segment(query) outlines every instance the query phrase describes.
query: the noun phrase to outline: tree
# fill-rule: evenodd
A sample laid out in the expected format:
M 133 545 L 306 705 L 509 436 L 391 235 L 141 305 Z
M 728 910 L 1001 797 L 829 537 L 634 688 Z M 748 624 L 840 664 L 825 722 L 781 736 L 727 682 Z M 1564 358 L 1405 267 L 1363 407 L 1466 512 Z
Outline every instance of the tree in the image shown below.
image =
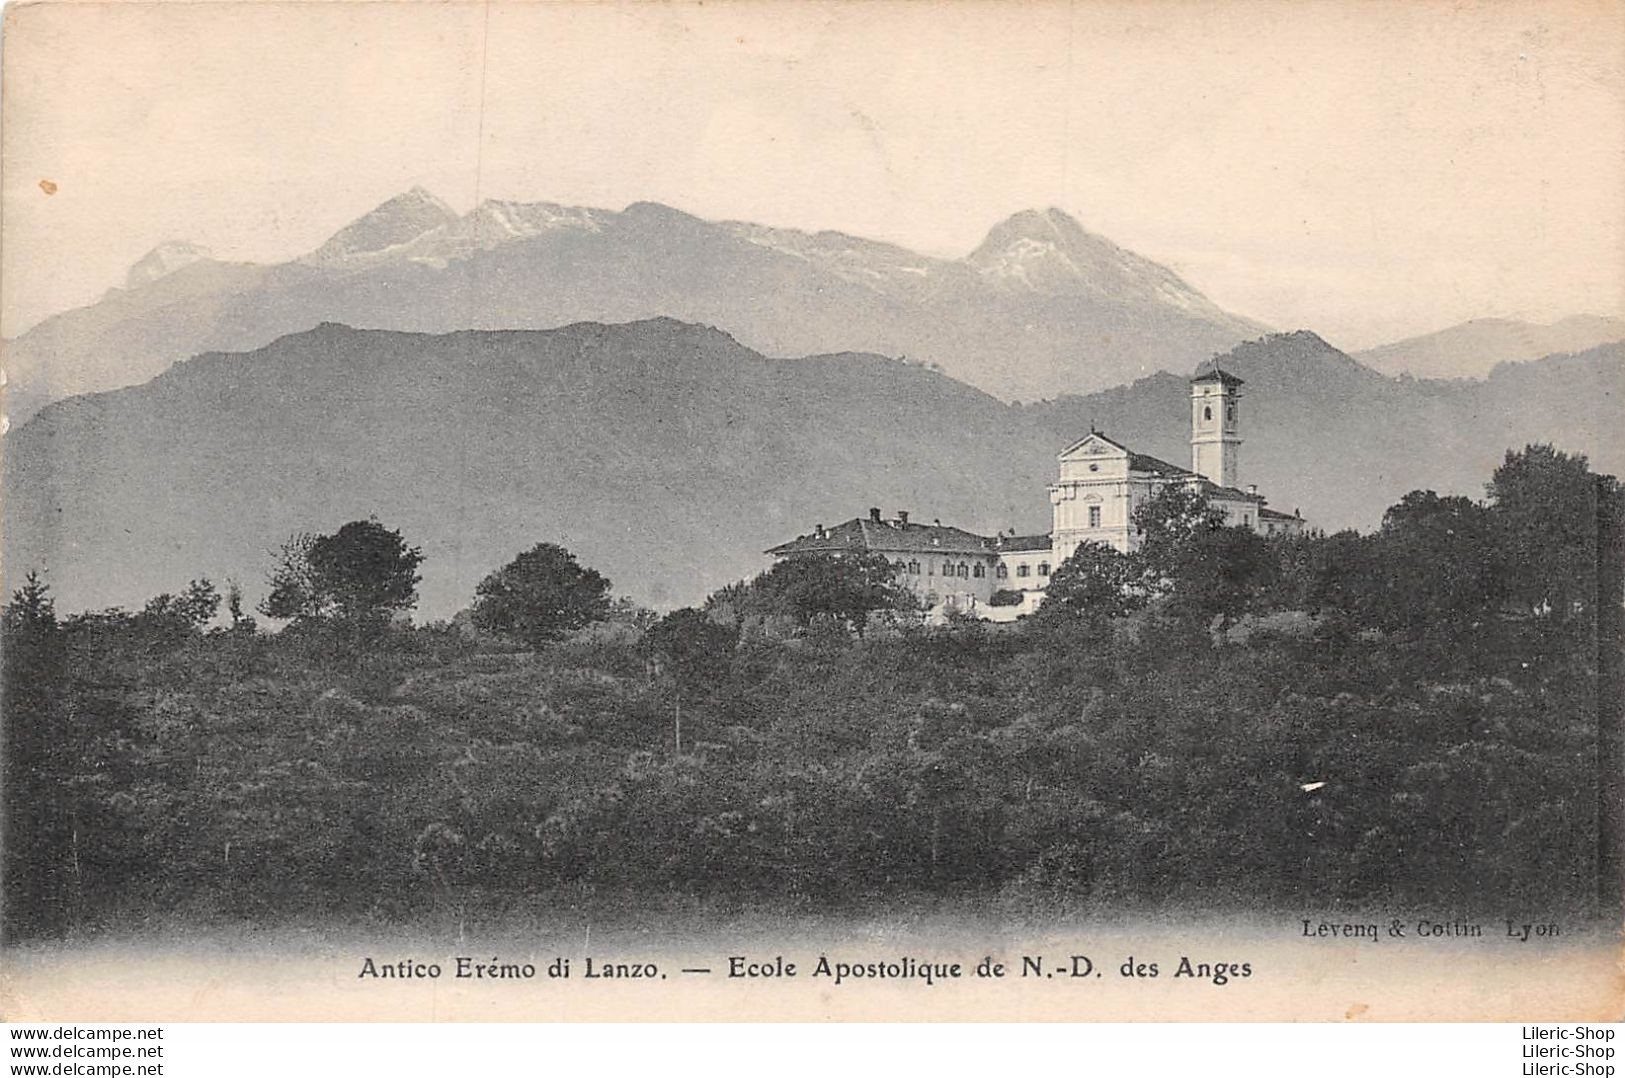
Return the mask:
M 73 826 L 66 804 L 81 743 L 72 736 L 66 703 L 71 669 L 48 585 L 32 570 L 4 608 L 5 647 L 0 648 L 1 693 L 5 702 L 6 745 L 0 759 L 0 880 L 4 885 L 4 901 L 0 903 L 0 934 L 7 936 L 57 927 L 74 907 L 71 897 L 77 877 L 63 851 L 76 849 Z
M 1378 556 L 1368 570 L 1367 613 L 1384 629 L 1473 622 L 1479 620 L 1501 603 L 1510 574 L 1497 543 L 1492 516 L 1485 507 L 1462 496 L 1440 496 L 1432 491 L 1412 491 L 1385 513 L 1382 526 L 1375 538 Z
M 1565 454 L 1546 444 L 1532 444 L 1520 452 L 1509 451 L 1487 487 L 1503 550 L 1516 572 L 1507 574 L 1509 590 L 1525 607 L 1564 621 L 1596 609 L 1600 602 L 1618 602 L 1617 593 L 1599 597 L 1599 566 L 1618 555 L 1607 549 L 1608 522 L 1618 515 L 1622 491 L 1615 477 L 1591 473 L 1586 456 Z
M 540 543 L 478 582 L 472 614 L 473 622 L 478 629 L 536 646 L 560 638 L 563 634 L 609 615 L 611 582 L 593 569 L 581 566 L 570 552 L 556 544 Z
M 1084 542 L 1066 559 L 1051 577 L 1039 615 L 1046 620 L 1062 615 L 1096 621 L 1125 615 L 1142 606 L 1145 598 L 1136 585 L 1137 577 L 1132 559 L 1110 545 L 1096 542 Z
M 318 536 L 308 533 L 297 533 L 289 538 L 276 553 L 276 562 L 267 578 L 271 593 L 257 606 L 260 612 L 269 617 L 299 621 L 318 620 L 328 613 L 322 601 L 309 557 L 310 551 Z
M 750 589 L 767 598 L 769 602 L 805 623 L 823 614 L 849 624 L 861 636 L 870 613 L 883 610 L 910 611 L 918 605 L 911 590 L 896 580 L 897 570 L 884 555 L 867 551 L 859 553 L 803 556 L 783 559 L 753 582 Z
M 230 623 L 230 629 L 234 632 L 252 636 L 256 629 L 255 620 L 244 612 L 242 591 L 240 586 L 234 581 L 229 581 L 226 602 Z
M 1203 617 L 1219 616 L 1229 621 L 1245 610 L 1277 577 L 1277 565 L 1270 544 L 1249 527 L 1220 527 L 1197 532 L 1181 545 L 1179 559 L 1170 570 L 1171 608 L 1174 613 L 1188 613 Z
M 331 620 L 355 624 L 375 624 L 416 604 L 421 550 L 408 546 L 399 532 L 390 530 L 375 520 L 349 522 L 332 535 L 295 534 L 284 546 L 268 579 L 272 591 L 258 609 L 267 616 L 298 621 Z
M 202 578 L 191 581 L 187 589 L 179 595 L 163 593 L 148 601 L 142 611 L 141 618 L 149 624 L 173 629 L 183 633 L 199 631 L 214 618 L 222 599 L 211 581 Z
M 650 654 L 660 659 L 666 671 L 685 695 L 697 695 L 718 682 L 727 675 L 738 638 L 738 627 L 719 623 L 700 610 L 686 608 L 671 612 L 650 628 L 644 639 L 644 646 Z
M 1334 609 L 1346 615 L 1358 615 L 1369 608 L 1368 595 L 1381 559 L 1377 551 L 1380 539 L 1345 529 L 1329 536 L 1309 535 L 1293 537 L 1278 542 L 1285 577 L 1281 605 L 1287 608 L 1303 608 L 1315 614 Z
M 1133 558 L 1144 585 L 1153 592 L 1165 590 L 1195 536 L 1225 527 L 1225 517 L 1223 511 L 1211 505 L 1199 491 L 1183 485 L 1169 485 L 1162 488 L 1151 498 L 1135 507 L 1130 519 L 1140 540 Z
M 4 609 L 4 623 L 8 632 L 36 635 L 56 629 L 57 623 L 53 600 L 49 593 L 49 586 L 40 579 L 37 571 L 30 570 L 25 578 L 23 586 L 14 592 L 10 601 Z

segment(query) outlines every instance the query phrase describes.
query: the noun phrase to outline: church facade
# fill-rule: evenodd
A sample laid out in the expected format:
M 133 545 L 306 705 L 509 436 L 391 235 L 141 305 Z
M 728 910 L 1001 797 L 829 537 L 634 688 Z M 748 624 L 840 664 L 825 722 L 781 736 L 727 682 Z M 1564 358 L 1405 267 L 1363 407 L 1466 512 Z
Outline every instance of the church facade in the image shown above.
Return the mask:
M 1234 526 L 1248 527 L 1265 536 L 1300 534 L 1306 526 L 1302 516 L 1272 510 L 1255 486 L 1239 487 L 1241 379 L 1212 364 L 1191 379 L 1191 469 L 1187 469 L 1135 451 L 1095 430 L 1059 453 L 1057 481 L 1049 487 L 1053 526 L 1049 534 L 1024 536 L 1005 531 L 990 537 L 934 522 L 928 525 L 912 522 L 905 511 L 886 519 L 879 510 L 828 529 L 820 524 L 810 533 L 766 551 L 777 559 L 862 552 L 884 555 L 929 610 L 941 613 L 956 611 L 996 620 L 1010 620 L 1037 609 L 1052 574 L 1083 542 L 1098 542 L 1128 553 L 1139 543 L 1132 521 L 1134 510 L 1168 486 L 1183 486 L 1201 494 Z

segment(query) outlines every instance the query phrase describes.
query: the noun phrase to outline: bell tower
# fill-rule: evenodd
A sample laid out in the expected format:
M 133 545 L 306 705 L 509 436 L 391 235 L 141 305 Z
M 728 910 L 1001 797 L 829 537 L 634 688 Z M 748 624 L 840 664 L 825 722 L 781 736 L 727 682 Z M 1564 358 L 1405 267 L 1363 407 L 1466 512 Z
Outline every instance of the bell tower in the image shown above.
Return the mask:
M 1239 433 L 1238 403 L 1243 379 L 1222 370 L 1215 362 L 1206 365 L 1191 381 L 1192 418 L 1191 423 L 1192 471 L 1220 486 L 1235 488 L 1238 484 L 1239 450 L 1242 440 Z

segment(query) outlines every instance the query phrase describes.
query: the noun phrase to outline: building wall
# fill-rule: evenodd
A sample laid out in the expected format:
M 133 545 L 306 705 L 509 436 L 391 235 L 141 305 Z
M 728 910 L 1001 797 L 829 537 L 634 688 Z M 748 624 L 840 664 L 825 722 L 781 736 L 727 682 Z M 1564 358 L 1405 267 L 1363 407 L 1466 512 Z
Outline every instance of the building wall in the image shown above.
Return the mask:
M 898 581 L 910 587 L 917 597 L 933 605 L 956 598 L 961 604 L 973 602 L 984 605 L 999 586 L 996 576 L 998 557 L 991 552 L 976 554 L 969 553 L 887 550 L 875 549 L 894 564 Z
M 1266 536 L 1294 536 L 1303 535 L 1305 523 L 1301 518 L 1286 520 L 1271 519 L 1265 518 L 1261 523 L 1260 532 Z
M 1248 527 L 1263 534 L 1263 530 L 1260 526 L 1260 514 L 1259 503 L 1249 500 L 1239 500 L 1233 501 L 1210 496 L 1208 500 L 1210 505 L 1225 512 L 1225 525 Z
M 1138 542 L 1132 522 L 1133 512 L 1170 481 L 1142 475 L 1137 477 L 1127 477 L 1111 483 L 1058 483 L 1051 487 L 1054 525 L 1052 551 L 1055 566 L 1059 566 L 1084 542 L 1103 543 L 1125 553 L 1135 549 Z M 1100 508 L 1099 526 L 1091 526 L 1090 507 Z
M 1050 576 L 1058 564 L 1051 549 L 1033 551 L 1003 552 L 998 555 L 995 584 L 997 589 L 1019 591 L 1039 591 L 1047 587 Z
M 1123 476 L 1105 479 L 1063 480 L 1050 488 L 1052 507 L 1052 534 L 1056 545 L 1053 552 L 1063 561 L 1082 541 L 1102 542 L 1127 551 L 1131 538 L 1131 517 L 1135 501 L 1132 481 Z

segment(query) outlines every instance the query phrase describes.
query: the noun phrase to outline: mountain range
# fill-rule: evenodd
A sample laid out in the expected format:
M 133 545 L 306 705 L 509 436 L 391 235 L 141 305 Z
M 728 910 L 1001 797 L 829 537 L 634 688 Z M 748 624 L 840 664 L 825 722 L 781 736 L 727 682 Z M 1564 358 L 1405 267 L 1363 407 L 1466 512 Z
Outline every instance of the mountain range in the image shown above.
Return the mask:
M 1577 352 L 1625 339 L 1625 319 L 1590 315 L 1576 315 L 1547 324 L 1496 318 L 1476 319 L 1432 333 L 1353 353 L 1361 363 L 1385 374 L 1437 379 L 1486 377 L 1498 364 L 1527 361 L 1553 354 Z
M 770 359 L 719 330 L 664 318 L 621 324 L 579 323 L 548 331 L 463 331 L 438 335 L 319 326 L 245 353 L 210 353 L 177 364 L 143 385 L 56 402 L 6 437 L 3 559 L 9 578 L 42 566 L 65 610 L 138 603 L 200 575 L 240 581 L 251 600 L 261 595 L 271 552 L 294 531 L 324 531 L 373 514 L 425 550 L 420 617 L 447 617 L 468 602 L 478 578 L 538 541 L 562 542 L 637 600 L 665 607 L 695 602 L 709 591 L 765 567 L 765 547 L 877 506 L 980 531 L 1047 531 L 1056 453 L 1093 426 L 1134 448 L 1180 464 L 1187 460 L 1188 376 L 1160 372 L 1103 392 L 1011 405 L 918 362 L 854 352 Z M 1499 367 L 1482 381 L 1422 381 L 1384 377 L 1307 332 L 1265 336 L 1232 349 L 1220 363 L 1245 379 L 1241 473 L 1282 509 L 1300 508 L 1317 527 L 1375 526 L 1387 506 L 1417 486 L 1476 496 L 1507 449 L 1540 440 L 1589 455 L 1600 470 L 1625 471 L 1625 450 L 1615 430 L 1625 372 L 1625 345 Z M 338 249 L 355 250 L 379 239 L 353 234 Z
M 14 425 L 54 399 L 142 383 L 178 360 L 207 351 L 248 351 L 327 320 L 360 327 L 438 333 L 469 329 L 553 328 L 578 321 L 623 322 L 659 316 L 724 327 L 752 350 L 781 357 L 857 349 L 934 363 L 954 377 L 1005 399 L 1028 399 L 1101 388 L 1163 369 L 1181 370 L 1268 328 L 1222 310 L 1173 272 L 1088 231 L 1061 210 L 1023 211 L 1000 223 L 963 259 L 944 259 L 836 232 L 805 232 L 734 221 L 708 221 L 660 204 L 639 202 L 617 211 L 537 203 L 484 201 L 464 215 L 417 187 L 374 208 L 303 257 L 274 265 L 221 261 L 191 242 L 164 243 L 133 266 L 124 284 L 91 305 L 54 315 L 7 343 L 8 411 Z

